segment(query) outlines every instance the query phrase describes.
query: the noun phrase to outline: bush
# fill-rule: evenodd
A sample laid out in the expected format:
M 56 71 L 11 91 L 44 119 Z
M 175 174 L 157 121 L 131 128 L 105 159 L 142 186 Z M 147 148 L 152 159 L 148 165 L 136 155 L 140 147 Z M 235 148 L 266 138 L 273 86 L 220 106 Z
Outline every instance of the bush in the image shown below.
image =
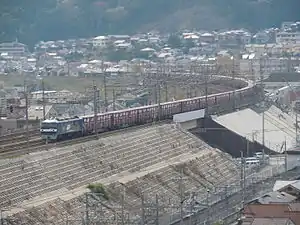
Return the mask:
M 109 200 L 109 198 L 107 193 L 103 184 L 97 183 L 93 184 L 89 184 L 87 187 L 89 190 L 90 188 L 90 191 L 94 193 L 101 194 L 104 199 Z

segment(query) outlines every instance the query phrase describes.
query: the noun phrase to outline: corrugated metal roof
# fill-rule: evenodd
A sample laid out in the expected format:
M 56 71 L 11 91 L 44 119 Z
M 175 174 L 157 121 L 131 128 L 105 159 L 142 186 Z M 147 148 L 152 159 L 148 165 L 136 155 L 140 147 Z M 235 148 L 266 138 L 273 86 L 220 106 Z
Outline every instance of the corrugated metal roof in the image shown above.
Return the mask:
M 295 133 L 290 123 L 291 118 L 285 119 L 287 115 L 279 116 L 278 109 L 273 107 L 265 113 L 265 120 L 264 124 L 265 130 L 264 134 L 265 140 L 265 146 L 276 152 L 283 152 L 283 145 L 285 141 L 286 143 L 287 149 L 294 147 Z M 250 141 L 255 141 L 261 144 L 263 143 L 262 138 L 262 116 L 251 109 L 245 109 L 240 111 L 220 116 L 214 119 L 214 121 L 243 137 L 247 138 Z
M 257 202 L 261 204 L 278 203 L 289 203 L 297 199 L 298 198 L 294 196 L 284 192 L 279 192 L 275 191 L 266 194 L 260 197 L 253 201 L 256 202 Z
M 176 122 L 185 122 L 201 118 L 203 118 L 205 114 L 205 109 L 200 109 L 202 110 L 198 110 L 184 113 L 177 114 L 173 116 L 173 121 Z

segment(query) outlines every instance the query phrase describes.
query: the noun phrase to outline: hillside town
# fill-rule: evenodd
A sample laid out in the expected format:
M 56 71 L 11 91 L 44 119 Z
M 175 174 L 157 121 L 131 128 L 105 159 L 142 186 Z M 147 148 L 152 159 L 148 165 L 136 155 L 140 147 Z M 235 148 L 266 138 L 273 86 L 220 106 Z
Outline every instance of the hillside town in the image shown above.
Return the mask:
M 300 77 L 300 22 L 284 22 L 280 28 L 270 28 L 253 33 L 244 29 L 209 31 L 184 30 L 176 33 L 164 34 L 154 31 L 142 34 L 128 35 L 111 35 L 65 40 L 41 41 L 33 46 L 27 46 L 17 40 L 0 45 L 0 225 L 72 225 L 262 225 L 300 225 L 300 155 L 299 115 Z
M 153 88 L 149 91 L 149 79 L 141 78 L 141 74 L 158 72 L 166 74 L 172 72 L 208 72 L 225 75 L 236 76 L 244 76 L 252 80 L 256 81 L 273 73 L 284 73 L 295 74 L 300 73 L 300 22 L 284 22 L 280 28 L 269 28 L 256 33 L 251 33 L 245 29 L 208 32 L 209 31 L 184 31 L 173 34 L 161 34 L 154 32 L 132 35 L 114 35 L 100 36 L 83 39 L 76 39 L 52 41 L 41 41 L 32 48 L 20 43 L 16 40 L 10 43 L 0 43 L 0 72 L 6 81 L 13 77 L 27 77 L 25 94 L 25 82 L 11 85 L 2 80 L 0 84 L 0 111 L 2 118 L 10 119 L 14 121 L 24 119 L 28 110 L 28 119 L 37 123 L 42 119 L 58 116 L 91 115 L 94 111 L 95 98 L 92 85 L 85 87 L 85 91 L 58 88 L 53 85 L 44 84 L 43 79 L 51 77 L 85 78 L 92 80 L 99 78 L 102 84 L 97 99 L 99 112 L 117 110 L 150 104 L 157 101 L 157 93 L 151 93 Z M 188 90 L 183 90 L 181 94 L 167 94 L 163 101 L 186 98 L 196 96 L 196 93 L 190 93 L 195 88 L 190 86 Z M 17 123 L 1 119 L 2 126 L 8 132 L 22 127 L 25 122 Z M 107 93 L 107 89 L 111 89 L 111 93 Z

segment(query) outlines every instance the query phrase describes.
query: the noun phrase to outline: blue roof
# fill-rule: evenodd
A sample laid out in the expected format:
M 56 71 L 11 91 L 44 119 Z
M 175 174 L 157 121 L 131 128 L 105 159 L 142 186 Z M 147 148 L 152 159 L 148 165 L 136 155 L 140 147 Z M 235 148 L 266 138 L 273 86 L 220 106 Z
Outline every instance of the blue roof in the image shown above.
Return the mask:
M 77 118 L 61 118 L 47 119 L 41 122 L 44 123 L 59 123 L 63 122 L 76 121 L 81 120 L 83 119 L 79 117 Z

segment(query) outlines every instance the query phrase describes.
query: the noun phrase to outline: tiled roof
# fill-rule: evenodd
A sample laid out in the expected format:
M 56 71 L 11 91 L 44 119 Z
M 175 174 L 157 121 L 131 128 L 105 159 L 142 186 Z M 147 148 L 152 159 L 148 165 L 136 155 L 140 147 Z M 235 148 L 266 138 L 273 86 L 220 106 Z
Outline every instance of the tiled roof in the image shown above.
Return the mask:
M 250 218 L 290 218 L 295 224 L 296 225 L 300 225 L 300 213 L 299 208 L 300 210 L 300 203 L 289 203 L 285 204 L 251 204 L 246 206 L 244 210 L 244 216 Z
M 243 221 L 242 225 L 292 225 L 293 223 L 290 219 L 286 218 L 254 218 L 252 219 L 248 219 L 244 221 Z

